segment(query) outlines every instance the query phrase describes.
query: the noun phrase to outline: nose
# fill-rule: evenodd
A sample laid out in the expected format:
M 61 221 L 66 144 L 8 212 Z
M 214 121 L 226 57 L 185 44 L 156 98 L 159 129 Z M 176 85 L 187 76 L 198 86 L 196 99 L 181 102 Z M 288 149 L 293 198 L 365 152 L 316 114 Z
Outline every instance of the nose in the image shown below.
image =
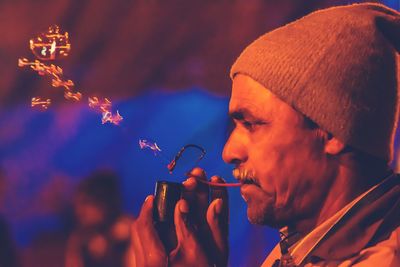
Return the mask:
M 246 144 L 245 140 L 242 140 L 245 138 L 243 138 L 233 131 L 225 144 L 222 155 L 223 160 L 228 164 L 233 164 L 238 165 L 246 161 L 248 156 L 247 155 Z

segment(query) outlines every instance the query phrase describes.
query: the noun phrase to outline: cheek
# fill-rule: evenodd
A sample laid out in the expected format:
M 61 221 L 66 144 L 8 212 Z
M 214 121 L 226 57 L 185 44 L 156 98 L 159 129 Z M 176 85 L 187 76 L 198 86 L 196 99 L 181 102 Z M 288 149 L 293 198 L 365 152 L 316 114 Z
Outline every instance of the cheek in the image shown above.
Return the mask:
M 261 182 L 266 182 L 270 183 L 273 182 L 275 176 L 281 176 L 280 173 L 285 174 L 289 166 L 294 165 L 294 161 L 292 157 L 294 146 L 292 142 L 285 141 L 285 139 L 280 138 L 278 135 L 270 133 L 268 135 L 261 133 L 259 139 L 253 138 L 253 144 L 257 144 L 250 148 L 252 149 L 249 153 L 249 158 L 251 162 L 257 170 L 257 175 L 259 175 L 262 180 Z M 281 182 L 285 182 L 282 179 Z
M 285 206 L 294 206 L 299 205 L 308 197 L 305 195 L 313 185 L 314 181 L 319 175 L 319 170 L 322 170 L 321 161 L 323 157 L 323 150 L 322 146 L 314 136 L 308 135 L 300 135 L 304 137 L 302 138 L 297 135 L 270 135 L 269 139 L 264 139 L 254 150 L 252 155 L 254 159 L 253 164 L 263 190 L 276 196 L 276 204 L 278 207 Z

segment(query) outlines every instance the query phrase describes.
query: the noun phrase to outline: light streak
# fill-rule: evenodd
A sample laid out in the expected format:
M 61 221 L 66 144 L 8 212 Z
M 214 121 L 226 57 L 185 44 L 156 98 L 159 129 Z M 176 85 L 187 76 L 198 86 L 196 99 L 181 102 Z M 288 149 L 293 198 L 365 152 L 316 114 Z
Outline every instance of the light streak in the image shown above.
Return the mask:
M 35 57 L 43 61 L 59 59 L 68 56 L 71 48 L 71 44 L 69 40 L 68 32 L 62 33 L 60 32 L 60 28 L 56 25 L 54 25 L 49 27 L 47 32 L 39 34 L 37 37 L 30 39 L 30 48 Z
M 139 139 L 139 145 L 141 149 L 149 149 L 153 151 L 155 155 L 159 154 L 161 151 L 161 150 L 157 144 L 157 143 L 151 141 L 146 139 Z
M 97 97 L 89 97 L 88 99 L 88 103 L 89 107 L 90 107 L 101 112 L 102 114 L 102 124 L 104 124 L 108 122 L 117 125 L 123 120 L 123 118 L 119 113 L 117 110 L 115 115 L 111 112 L 112 104 L 110 100 L 106 98 L 102 99 L 104 100 L 99 100 L 99 98 Z
M 40 35 L 29 40 L 30 48 L 36 59 L 30 62 L 27 58 L 20 58 L 18 61 L 18 67 L 28 67 L 32 70 L 37 72 L 41 76 L 49 76 L 51 79 L 51 86 L 55 88 L 62 88 L 64 92 L 64 97 L 66 100 L 77 101 L 82 101 L 82 93 L 74 90 L 74 83 L 72 80 L 64 78 L 63 69 L 59 66 L 52 64 L 47 64 L 41 61 L 50 61 L 67 57 L 71 48 L 71 44 L 69 40 L 68 32 L 62 33 L 57 25 L 49 27 L 47 32 L 39 34 Z M 115 114 L 113 114 L 111 109 L 112 105 L 111 101 L 106 98 L 100 100 L 96 97 L 88 97 L 89 107 L 102 112 L 102 124 L 109 123 L 117 125 L 124 119 L 117 110 Z M 39 97 L 33 97 L 31 101 L 31 106 L 34 107 L 39 106 L 46 110 L 49 106 L 52 100 L 48 99 L 44 101 Z
M 34 97 L 31 100 L 31 107 L 34 107 L 39 106 L 41 108 L 46 110 L 50 105 L 51 104 L 51 100 L 49 99 L 44 100 L 40 98 Z

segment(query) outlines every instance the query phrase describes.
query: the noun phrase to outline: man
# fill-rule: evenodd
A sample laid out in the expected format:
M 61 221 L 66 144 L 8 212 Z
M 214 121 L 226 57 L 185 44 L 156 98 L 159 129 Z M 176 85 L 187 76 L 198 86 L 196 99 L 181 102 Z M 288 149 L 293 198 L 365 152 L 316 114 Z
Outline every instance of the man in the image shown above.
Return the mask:
M 398 69 L 397 54 L 400 49 L 400 14 L 381 5 L 368 3 L 321 10 L 262 36 L 244 50 L 231 69 L 233 84 L 229 110 L 235 126 L 224 148 L 223 160 L 236 166 L 232 174 L 242 183 L 241 193 L 248 206 L 247 210 L 248 218 L 252 223 L 267 225 L 280 229 L 282 240 L 265 260 L 264 266 L 400 266 L 400 178 L 392 173 L 388 167 L 393 155 L 393 139 L 398 117 L 397 82 Z M 195 180 L 206 175 L 199 169 L 195 169 L 184 185 L 190 197 L 177 203 L 175 214 L 178 247 L 167 257 L 152 227 L 152 197 L 148 198 L 133 229 L 133 241 L 137 266 L 157 266 L 168 264 L 172 266 L 190 266 L 225 265 L 227 252 L 225 221 L 227 202 L 224 192 L 206 208 L 205 192 Z M 190 219 L 197 206 L 206 219 L 194 226 Z
M 133 219 L 125 215 L 122 211 L 121 191 L 119 187 L 119 177 L 113 172 L 103 170 L 94 172 L 78 184 L 73 200 L 73 210 L 75 217 L 75 223 L 73 231 L 69 235 L 65 253 L 65 267 L 100 267 L 104 266 L 123 267 L 127 266 L 126 261 L 126 255 L 129 247 L 130 235 L 130 226 Z

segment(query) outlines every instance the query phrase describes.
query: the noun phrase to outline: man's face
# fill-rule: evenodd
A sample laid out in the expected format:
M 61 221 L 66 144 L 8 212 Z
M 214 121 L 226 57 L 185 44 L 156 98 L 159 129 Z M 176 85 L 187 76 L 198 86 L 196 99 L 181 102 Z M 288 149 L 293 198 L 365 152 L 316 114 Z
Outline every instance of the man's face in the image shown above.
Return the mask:
M 224 148 L 223 155 L 224 161 L 235 165 L 234 176 L 245 183 L 241 186 L 241 193 L 248 206 L 247 214 L 249 219 L 252 223 L 263 224 L 280 227 L 311 216 L 317 211 L 330 185 L 328 159 L 324 150 L 324 144 L 320 129 L 314 129 L 305 123 L 304 117 L 288 105 L 279 99 L 264 87 L 249 77 L 241 74 L 235 76 L 233 83 L 232 93 L 229 106 L 229 112 L 235 126 Z

